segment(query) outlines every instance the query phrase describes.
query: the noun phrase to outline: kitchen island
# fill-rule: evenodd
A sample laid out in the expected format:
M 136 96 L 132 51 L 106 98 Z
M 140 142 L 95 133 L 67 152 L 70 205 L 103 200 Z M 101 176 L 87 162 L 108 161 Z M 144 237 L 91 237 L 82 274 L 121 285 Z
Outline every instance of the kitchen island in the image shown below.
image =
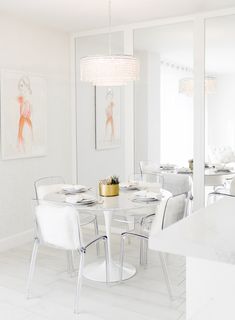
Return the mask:
M 167 228 L 162 231 L 157 230 L 154 225 L 152 229 L 149 241 L 149 248 L 153 250 L 180 255 L 186 256 L 186 308 L 187 320 L 208 320 L 235 319 L 235 197 L 225 197 L 217 202 L 190 215 L 190 216 Z

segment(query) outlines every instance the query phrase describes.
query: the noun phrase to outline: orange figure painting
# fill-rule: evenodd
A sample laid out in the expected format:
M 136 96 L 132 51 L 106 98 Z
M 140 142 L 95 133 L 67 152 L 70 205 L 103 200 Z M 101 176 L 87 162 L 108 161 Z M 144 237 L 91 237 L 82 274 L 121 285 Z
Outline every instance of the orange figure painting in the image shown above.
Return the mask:
M 17 142 L 18 140 L 18 145 L 19 149 L 25 151 L 25 132 L 26 126 L 29 128 L 32 139 L 33 135 L 33 127 L 31 117 L 32 107 L 31 98 L 32 92 L 31 88 L 30 79 L 26 76 L 22 76 L 24 77 L 21 77 L 18 83 L 18 90 L 19 94 L 17 98 L 19 109 L 18 133 Z
M 113 93 L 111 89 L 108 89 L 107 92 L 106 96 L 107 106 L 105 110 L 106 117 L 105 128 L 105 135 L 111 142 L 115 137 L 115 126 L 113 114 L 113 110 L 115 106 L 115 105 L 113 97 Z

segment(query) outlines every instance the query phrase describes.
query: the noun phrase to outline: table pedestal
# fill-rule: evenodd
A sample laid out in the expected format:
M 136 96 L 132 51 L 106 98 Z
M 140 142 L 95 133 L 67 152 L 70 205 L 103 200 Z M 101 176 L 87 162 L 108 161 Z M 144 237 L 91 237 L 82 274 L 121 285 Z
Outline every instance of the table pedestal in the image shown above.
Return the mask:
M 112 258 L 110 239 L 111 235 L 111 228 L 112 216 L 113 212 L 106 210 L 108 211 L 104 211 L 105 227 L 107 237 L 107 241 L 109 260 L 109 266 L 110 282 L 116 282 L 120 280 L 119 278 L 119 274 L 120 270 L 119 263 L 114 261 Z M 103 259 L 100 261 L 96 261 L 98 262 L 91 263 L 86 266 L 85 266 L 83 275 L 88 279 L 96 281 L 105 282 L 106 280 L 106 265 L 104 260 Z M 123 273 L 123 280 L 130 278 L 135 275 L 137 269 L 133 266 L 128 264 L 124 264 Z
M 84 269 L 84 270 L 83 274 L 85 278 L 95 281 L 102 282 L 106 282 L 106 265 L 104 260 L 102 260 L 87 265 Z M 120 264 L 112 260 L 110 264 L 110 282 L 116 282 L 120 280 L 119 275 L 120 270 L 119 265 Z M 129 264 L 124 264 L 123 273 L 122 279 L 125 280 L 130 278 L 135 275 L 136 271 L 135 267 Z

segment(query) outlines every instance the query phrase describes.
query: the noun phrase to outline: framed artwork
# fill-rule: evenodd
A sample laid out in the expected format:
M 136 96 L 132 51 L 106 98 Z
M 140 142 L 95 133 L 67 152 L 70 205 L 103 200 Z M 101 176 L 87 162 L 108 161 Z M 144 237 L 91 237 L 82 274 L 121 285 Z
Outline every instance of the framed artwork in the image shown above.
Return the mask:
M 96 142 L 96 149 L 100 150 L 112 148 L 116 148 L 120 146 L 120 121 L 121 87 L 95 87 L 95 120 Z
M 17 71 L 3 70 L 1 76 L 1 134 L 2 156 L 3 160 L 42 156 L 46 154 L 46 83 L 44 78 L 40 76 Z

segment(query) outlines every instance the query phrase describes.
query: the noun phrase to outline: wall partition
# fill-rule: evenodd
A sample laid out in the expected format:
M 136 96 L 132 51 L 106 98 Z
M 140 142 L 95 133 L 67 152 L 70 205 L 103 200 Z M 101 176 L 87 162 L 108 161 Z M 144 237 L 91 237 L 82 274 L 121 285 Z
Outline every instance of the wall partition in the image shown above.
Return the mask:
M 159 165 L 169 164 L 177 166 L 179 168 L 188 167 L 188 161 L 193 158 L 193 46 L 193 22 L 186 22 L 148 28 L 138 29 L 134 31 L 134 54 L 139 58 L 141 67 L 140 80 L 135 83 L 135 104 L 134 108 L 135 114 L 135 169 L 138 170 L 139 161 L 144 160 L 149 160 L 153 161 Z
M 205 20 L 205 161 L 207 167 L 205 177 L 205 189 L 206 195 L 218 187 L 222 188 L 227 185 L 228 189 L 231 178 L 234 176 L 235 162 L 235 128 L 234 124 L 235 114 L 235 58 L 235 15 L 210 18 Z

